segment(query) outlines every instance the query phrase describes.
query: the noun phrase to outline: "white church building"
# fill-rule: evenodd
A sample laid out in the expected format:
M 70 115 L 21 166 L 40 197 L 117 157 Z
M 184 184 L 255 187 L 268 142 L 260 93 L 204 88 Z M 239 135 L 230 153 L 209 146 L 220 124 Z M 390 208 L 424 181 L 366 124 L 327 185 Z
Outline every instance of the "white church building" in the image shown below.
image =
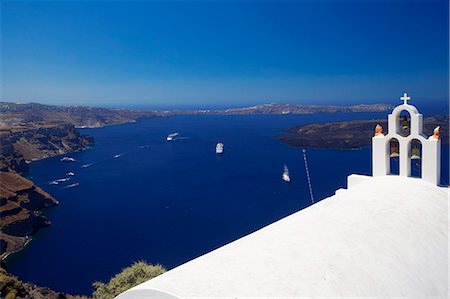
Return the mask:
M 373 176 L 352 175 L 348 176 L 348 188 L 336 190 L 336 194 L 244 237 L 188 262 L 119 295 L 117 299 L 234 298 L 403 298 L 449 298 L 449 240 L 448 236 L 449 226 L 448 210 L 449 188 L 440 186 L 441 144 L 438 127 L 429 138 L 422 133 L 422 116 L 415 107 L 406 102 L 411 99 L 404 93 L 403 104 L 396 107 L 388 117 L 388 126 L 386 134 L 378 124 L 372 142 L 372 156 Z

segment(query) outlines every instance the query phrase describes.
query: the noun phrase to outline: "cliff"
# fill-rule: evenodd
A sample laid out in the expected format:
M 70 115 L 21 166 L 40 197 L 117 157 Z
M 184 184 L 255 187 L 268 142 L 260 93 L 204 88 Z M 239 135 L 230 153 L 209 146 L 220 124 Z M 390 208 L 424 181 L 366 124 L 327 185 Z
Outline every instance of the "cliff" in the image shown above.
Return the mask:
M 276 136 L 280 141 L 289 145 L 299 147 L 331 148 L 340 149 L 360 148 L 371 144 L 371 138 L 374 134 L 375 127 L 378 123 L 386 129 L 387 124 L 387 120 L 382 119 L 378 120 L 362 120 L 346 122 L 329 123 L 321 124 L 309 124 L 285 129 L 286 133 L 280 134 Z M 444 144 L 449 144 L 449 133 L 448 129 L 449 115 L 436 115 L 424 119 L 424 132 L 427 136 L 432 135 L 433 130 L 436 126 L 440 126 L 442 142 Z
M 18 103 L 0 102 L 0 114 L 2 114 L 0 121 L 0 126 L 20 126 L 25 124 L 50 123 L 60 123 L 71 124 L 77 127 L 98 127 L 133 122 L 140 118 L 156 116 L 155 111 L 140 111 L 136 110 L 104 108 L 81 106 L 60 106 L 46 105 L 35 103 Z
M 1 141 L 0 148 L 0 161 L 3 167 L 0 170 L 4 170 L 7 166 L 19 172 L 24 172 L 28 170 L 27 161 L 37 160 L 48 157 L 82 150 L 86 148 L 89 144 L 93 143 L 93 138 L 85 135 L 81 135 L 72 124 L 31 123 L 33 124 L 0 127 L 0 137 Z
M 29 236 L 39 228 L 50 224 L 50 222 L 38 212 L 44 208 L 57 205 L 59 203 L 54 198 L 33 183 L 29 180 L 24 178 L 14 171 L 9 172 L 0 172 L 0 206 L 1 222 L 0 239 L 1 257 L 3 258 L 10 253 L 20 249 L 27 241 Z

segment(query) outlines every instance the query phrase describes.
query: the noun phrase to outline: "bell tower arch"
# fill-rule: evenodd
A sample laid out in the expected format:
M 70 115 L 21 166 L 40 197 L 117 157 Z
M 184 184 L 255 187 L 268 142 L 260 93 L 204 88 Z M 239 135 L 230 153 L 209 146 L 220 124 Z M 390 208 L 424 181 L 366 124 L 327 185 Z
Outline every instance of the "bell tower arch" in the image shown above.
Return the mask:
M 410 97 L 405 93 L 400 99 L 404 102 L 393 109 L 392 113 L 388 115 L 388 133 L 384 136 L 381 126 L 377 125 L 375 136 L 372 139 L 372 176 L 382 176 L 391 174 L 390 161 L 393 155 L 391 144 L 391 140 L 395 140 L 399 143 L 395 155 L 399 160 L 399 176 L 411 177 L 411 158 L 416 159 L 421 159 L 421 179 L 437 185 L 440 183 L 441 161 L 441 141 L 439 137 L 439 126 L 435 130 L 434 135 L 427 137 L 423 134 L 423 116 L 420 114 L 415 106 L 408 104 Z M 400 116 L 404 110 L 409 113 L 410 119 L 407 124 Z M 412 143 L 420 144 L 421 148 L 420 154 L 415 150 L 412 154 L 411 147 Z M 407 135 L 403 133 L 405 124 L 409 126 Z

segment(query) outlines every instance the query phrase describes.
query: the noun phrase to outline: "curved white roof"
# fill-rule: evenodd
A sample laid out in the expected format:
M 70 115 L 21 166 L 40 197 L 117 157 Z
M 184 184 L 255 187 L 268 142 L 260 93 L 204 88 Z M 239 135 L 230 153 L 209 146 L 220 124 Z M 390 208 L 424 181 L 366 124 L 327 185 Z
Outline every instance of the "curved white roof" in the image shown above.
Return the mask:
M 119 299 L 140 298 L 260 298 L 376 297 L 407 297 L 412 298 L 437 297 L 448 298 L 448 203 L 449 189 L 436 186 L 419 179 L 394 176 L 370 177 L 353 176 L 350 190 L 339 190 L 337 194 L 233 242 L 171 270 L 162 275 L 135 287 L 118 296 Z

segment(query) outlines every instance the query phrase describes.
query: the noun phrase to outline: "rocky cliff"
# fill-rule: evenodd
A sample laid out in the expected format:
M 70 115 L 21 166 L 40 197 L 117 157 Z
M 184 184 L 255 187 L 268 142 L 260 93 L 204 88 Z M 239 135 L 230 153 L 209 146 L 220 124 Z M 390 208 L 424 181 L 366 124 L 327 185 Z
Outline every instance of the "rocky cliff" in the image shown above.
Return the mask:
M 14 171 L 8 172 L 0 172 L 0 210 L 1 218 L 0 245 L 2 257 L 21 248 L 27 241 L 29 236 L 39 228 L 50 224 L 48 220 L 38 212 L 44 208 L 57 205 L 59 203 L 54 198 L 33 183 L 29 180 L 24 178 Z
M 79 106 L 61 106 L 45 105 L 37 103 L 18 103 L 0 102 L 0 126 L 17 126 L 29 124 L 47 123 L 60 123 L 71 124 L 77 127 L 100 127 L 110 125 L 121 124 L 135 121 L 139 118 L 156 116 L 158 114 L 153 111 L 145 111 L 122 109 L 112 109 L 95 107 Z
M 0 127 L 0 162 L 4 171 L 7 166 L 19 172 L 23 172 L 28 171 L 27 162 L 61 154 L 83 150 L 91 143 L 93 143 L 93 138 L 81 134 L 75 129 L 74 125 L 68 124 L 34 123 L 32 124 Z

